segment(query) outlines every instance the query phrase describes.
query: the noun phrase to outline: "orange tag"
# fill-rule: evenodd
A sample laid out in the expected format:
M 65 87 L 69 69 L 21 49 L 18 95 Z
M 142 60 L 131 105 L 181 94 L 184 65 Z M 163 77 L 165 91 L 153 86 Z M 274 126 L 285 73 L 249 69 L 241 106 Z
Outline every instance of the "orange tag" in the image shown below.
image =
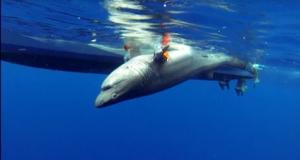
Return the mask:
M 168 44 L 170 41 L 170 34 L 168 33 L 164 33 L 162 39 L 162 43 L 161 41 L 162 45 L 168 45 Z
M 163 58 L 166 62 L 169 58 L 169 53 L 166 51 L 167 52 L 163 52 Z

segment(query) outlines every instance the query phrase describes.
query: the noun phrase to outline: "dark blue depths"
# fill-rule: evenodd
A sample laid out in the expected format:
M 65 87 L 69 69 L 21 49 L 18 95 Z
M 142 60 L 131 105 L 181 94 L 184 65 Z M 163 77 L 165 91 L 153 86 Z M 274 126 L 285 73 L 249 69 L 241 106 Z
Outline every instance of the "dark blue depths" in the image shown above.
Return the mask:
M 221 91 L 215 82 L 197 81 L 189 81 L 178 86 L 154 95 L 125 102 L 103 109 L 96 109 L 93 105 L 94 98 L 98 91 L 99 83 L 105 77 L 101 75 L 69 73 L 36 69 L 2 63 L 2 86 L 1 90 L 2 100 L 2 159 L 9 159 L 250 159 L 288 159 L 295 160 L 300 158 L 300 140 L 299 97 L 300 91 L 287 84 L 267 84 L 273 77 L 263 77 L 261 84 L 242 97 L 236 97 L 233 91 Z

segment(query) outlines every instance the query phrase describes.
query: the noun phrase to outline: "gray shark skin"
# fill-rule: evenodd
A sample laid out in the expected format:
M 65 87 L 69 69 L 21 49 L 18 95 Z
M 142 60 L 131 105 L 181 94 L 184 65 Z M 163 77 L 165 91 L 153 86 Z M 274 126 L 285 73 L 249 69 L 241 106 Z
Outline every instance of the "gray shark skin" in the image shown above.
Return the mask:
M 246 69 L 247 63 L 233 57 L 228 56 L 224 54 L 198 54 L 190 52 L 172 52 L 168 60 L 163 63 L 158 63 L 153 60 L 153 55 L 141 55 L 133 58 L 119 67 L 110 74 L 108 76 L 104 81 L 101 87 L 101 92 L 97 97 L 95 103 L 96 107 L 104 107 L 126 100 L 154 93 L 176 85 L 184 81 L 198 77 L 204 79 L 211 80 L 228 81 L 232 79 L 239 79 L 254 78 L 251 75 L 242 77 L 241 75 L 236 77 L 218 73 L 214 73 L 214 70 L 224 67 L 230 67 L 242 69 Z M 215 76 L 219 74 L 218 78 Z

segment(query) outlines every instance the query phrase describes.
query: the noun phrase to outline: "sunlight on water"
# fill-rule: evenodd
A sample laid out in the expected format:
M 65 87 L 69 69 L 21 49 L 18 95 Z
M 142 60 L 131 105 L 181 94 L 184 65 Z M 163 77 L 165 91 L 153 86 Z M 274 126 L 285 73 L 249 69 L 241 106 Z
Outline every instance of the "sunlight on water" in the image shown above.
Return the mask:
M 36 37 L 77 41 L 85 43 L 90 43 L 122 49 L 123 43 L 130 43 L 135 44 L 144 49 L 143 52 L 152 54 L 159 47 L 161 39 L 163 33 L 170 33 L 171 37 L 171 42 L 175 44 L 185 44 L 194 48 L 207 50 L 234 55 L 252 62 L 269 66 L 282 66 L 295 68 L 299 70 L 300 66 L 298 43 L 300 42 L 299 33 L 298 29 L 300 25 L 296 15 L 300 15 L 299 10 L 295 7 L 283 2 L 258 2 L 254 5 L 249 5 L 245 2 L 239 2 L 227 0 L 218 1 L 214 0 L 199 1 L 185 0 L 145 0 L 141 1 L 135 0 L 118 0 L 92 1 L 84 3 L 76 0 L 72 1 L 64 1 L 69 7 L 65 7 L 64 3 L 55 0 L 46 5 L 41 1 L 13 1 L 3 0 L 3 11 L 11 11 L 2 13 L 3 28 L 24 34 Z

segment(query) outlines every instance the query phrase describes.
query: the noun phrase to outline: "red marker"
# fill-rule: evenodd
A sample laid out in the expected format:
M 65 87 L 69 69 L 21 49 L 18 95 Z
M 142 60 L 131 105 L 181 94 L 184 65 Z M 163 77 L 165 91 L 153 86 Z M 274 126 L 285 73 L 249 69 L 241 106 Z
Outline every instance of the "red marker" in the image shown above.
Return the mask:
M 167 46 L 170 41 L 170 34 L 168 33 L 164 33 L 162 39 L 162 43 L 161 41 L 162 45 L 164 45 L 165 46 L 166 44 Z
M 126 43 L 123 47 L 125 51 L 128 51 L 131 47 L 127 44 Z

